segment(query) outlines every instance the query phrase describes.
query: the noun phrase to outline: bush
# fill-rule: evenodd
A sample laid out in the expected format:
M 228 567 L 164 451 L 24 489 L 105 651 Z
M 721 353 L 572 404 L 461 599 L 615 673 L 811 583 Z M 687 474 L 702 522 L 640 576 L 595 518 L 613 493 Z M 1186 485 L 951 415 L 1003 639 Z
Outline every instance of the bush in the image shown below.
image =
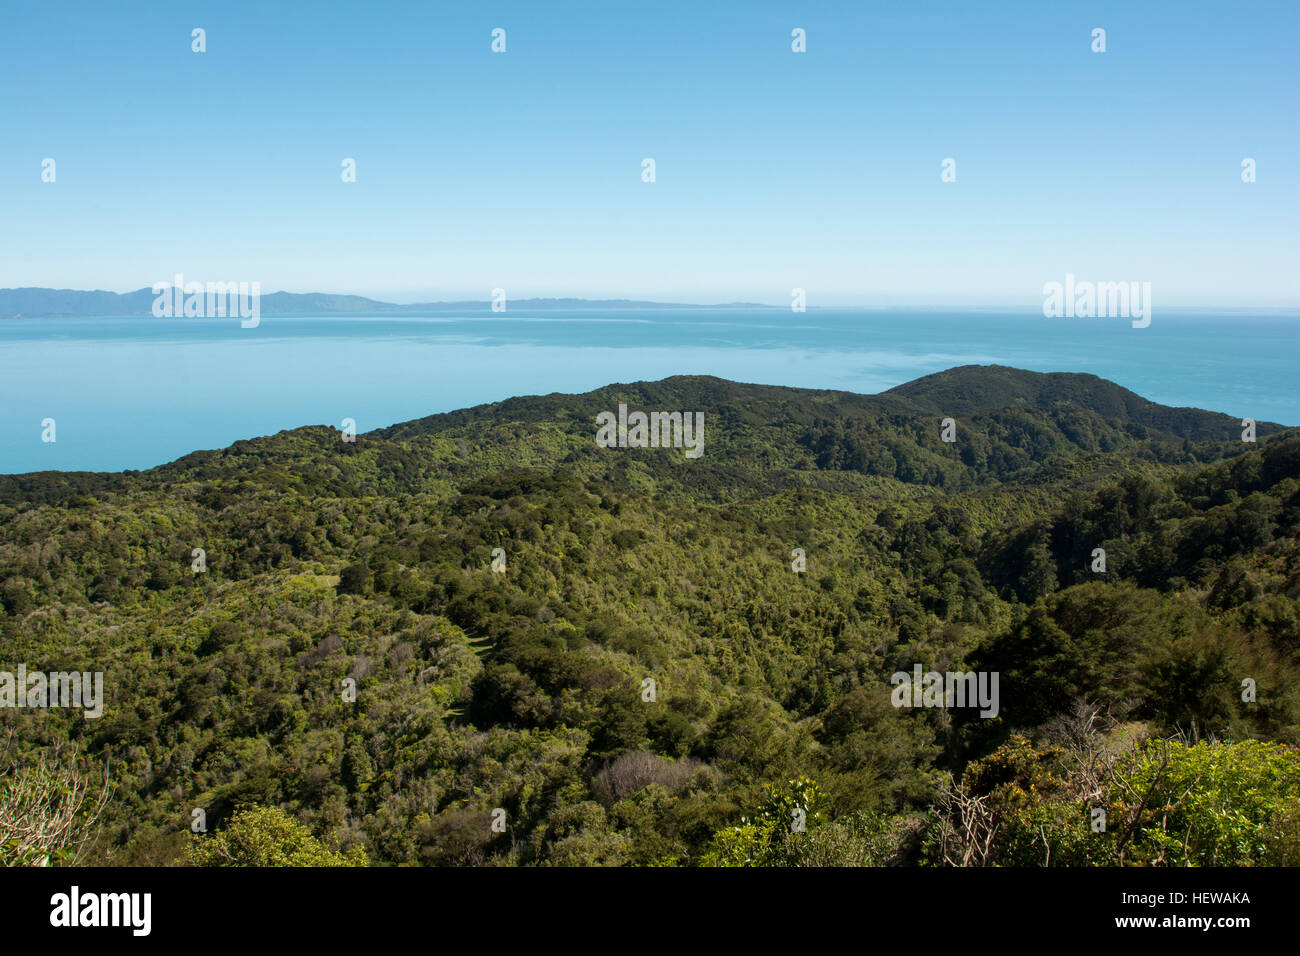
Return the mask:
M 671 793 L 679 791 L 701 766 L 700 762 L 689 758 L 675 762 L 648 752 L 635 752 L 622 755 L 597 773 L 592 784 L 593 791 L 604 803 L 612 803 L 630 796 L 651 784 L 661 786 Z
M 1097 765 L 1060 766 L 1058 751 L 1036 751 L 1021 737 L 967 768 L 961 785 L 949 788 L 927 838 L 927 856 L 938 864 L 1025 866 L 1061 865 L 1220 866 L 1291 865 L 1300 859 L 1300 753 L 1283 745 L 1258 741 L 1185 743 L 1165 740 L 1146 741 L 1121 753 L 1096 776 Z M 959 835 L 976 833 L 979 853 L 965 853 Z M 1092 813 L 1104 810 L 1104 829 L 1092 830 Z
M 237 811 L 221 831 L 209 837 L 194 837 L 186 853 L 188 864 L 196 866 L 325 867 L 366 866 L 368 862 L 364 851 L 358 847 L 345 855 L 328 848 L 315 838 L 306 827 L 279 809 L 268 807 L 249 807 Z

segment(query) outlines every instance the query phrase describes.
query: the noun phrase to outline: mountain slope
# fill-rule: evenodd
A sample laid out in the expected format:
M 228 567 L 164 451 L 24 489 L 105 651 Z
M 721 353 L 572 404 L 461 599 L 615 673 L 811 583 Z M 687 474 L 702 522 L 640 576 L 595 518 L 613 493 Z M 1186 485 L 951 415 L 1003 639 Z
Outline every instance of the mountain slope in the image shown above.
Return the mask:
M 1219 413 L 1159 406 L 1094 376 L 970 366 L 939 373 L 879 395 L 743 384 L 705 376 L 677 376 L 658 381 L 612 385 L 586 393 L 520 397 L 419 419 L 365 433 L 354 443 L 341 442 L 335 429 L 313 426 L 240 442 L 221 450 L 197 452 L 148 472 L 108 475 L 43 473 L 0 477 L 0 502 L 57 501 L 76 495 L 237 474 L 245 480 L 291 481 L 332 494 L 446 493 L 465 481 L 513 468 L 566 469 L 622 487 L 637 487 L 665 495 L 730 500 L 802 487 L 864 492 L 904 486 L 953 490 L 1006 482 L 1028 485 L 1097 482 L 1131 467 L 1179 467 L 1231 457 L 1247 450 L 1237 420 Z M 701 412 L 705 415 L 704 455 L 689 461 L 679 449 L 600 449 L 595 443 L 597 414 L 616 411 L 622 402 L 631 410 Z M 940 419 L 956 418 L 956 442 L 942 441 Z M 1282 425 L 1258 423 L 1261 440 L 1284 432 Z
M 1240 431 L 1239 420 L 1228 415 L 1191 408 L 1176 408 L 1159 405 L 1100 377 L 1081 373 L 1038 373 L 1002 366 L 962 366 L 914 380 L 889 390 L 886 394 L 900 396 L 936 414 L 971 415 L 1015 406 L 1048 409 L 1064 404 L 1092 411 L 1111 421 L 1140 426 L 1173 438 L 1186 438 L 1193 441 L 1219 441 Z

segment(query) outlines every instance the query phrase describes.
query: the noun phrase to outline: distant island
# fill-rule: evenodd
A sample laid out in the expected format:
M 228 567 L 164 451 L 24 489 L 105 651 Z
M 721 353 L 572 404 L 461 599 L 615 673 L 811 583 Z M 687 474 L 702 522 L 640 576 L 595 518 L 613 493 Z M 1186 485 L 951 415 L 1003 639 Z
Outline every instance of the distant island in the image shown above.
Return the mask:
M 0 289 L 0 318 L 151 315 L 156 294 L 148 287 L 124 294 L 106 291 L 62 290 L 35 287 Z M 323 293 L 293 293 L 280 291 L 261 295 L 261 313 L 265 315 L 313 313 L 400 313 L 438 311 L 491 311 L 491 299 L 428 302 L 400 304 L 376 300 L 360 296 Z M 622 299 L 589 299 L 565 297 L 508 299 L 509 306 L 516 309 L 539 310 L 589 309 L 618 310 L 653 308 L 775 309 L 781 307 L 747 302 L 737 302 L 714 305 L 657 302 Z

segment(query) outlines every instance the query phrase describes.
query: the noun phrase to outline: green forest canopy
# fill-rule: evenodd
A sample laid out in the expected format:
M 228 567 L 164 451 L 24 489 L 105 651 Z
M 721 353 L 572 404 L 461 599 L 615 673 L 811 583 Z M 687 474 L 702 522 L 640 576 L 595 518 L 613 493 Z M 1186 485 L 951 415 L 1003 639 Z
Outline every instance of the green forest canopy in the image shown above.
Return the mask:
M 97 721 L 70 710 L 5 710 L 20 754 L 64 742 L 92 777 L 107 767 L 111 789 L 92 848 L 95 860 L 129 864 L 233 862 L 242 846 L 257 860 L 386 864 L 1294 863 L 1300 842 L 1300 624 L 1296 543 L 1300 433 L 1264 422 L 1250 444 L 1232 416 L 1159 406 L 1096 377 L 965 366 L 871 396 L 679 377 L 570 395 L 518 398 L 341 439 L 334 429 L 313 426 L 195 454 L 147 472 L 0 475 L 0 669 L 104 671 L 108 703 Z M 597 449 L 594 416 L 619 404 L 706 413 L 705 456 L 693 461 L 670 449 Z M 889 676 L 919 664 L 938 671 L 998 671 L 1001 709 L 993 720 L 946 708 L 894 709 Z M 978 804 L 995 833 L 990 857 L 974 858 L 952 830 Z M 1138 784 L 1153 798 L 1169 792 L 1160 817 L 1129 798 Z M 942 442 L 939 419 L 951 417 L 957 441 Z M 191 833 L 194 809 L 202 808 L 208 836 Z

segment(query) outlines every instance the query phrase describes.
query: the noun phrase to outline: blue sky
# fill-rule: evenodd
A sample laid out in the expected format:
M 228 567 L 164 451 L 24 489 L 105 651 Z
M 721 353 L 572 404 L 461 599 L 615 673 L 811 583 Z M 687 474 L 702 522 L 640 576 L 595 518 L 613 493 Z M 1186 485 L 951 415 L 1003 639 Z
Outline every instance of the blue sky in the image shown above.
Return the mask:
M 792 286 L 806 288 L 809 305 L 1040 305 L 1042 284 L 1072 273 L 1082 279 L 1151 281 L 1156 305 L 1300 305 L 1300 247 L 1300 5 L 1289 2 L 995 3 L 377 3 L 105 2 L 9 4 L 0 35 L 0 285 L 129 290 L 184 273 L 188 279 L 258 281 L 268 290 L 351 292 L 395 299 L 552 295 L 788 303 Z M 207 30 L 207 53 L 191 53 L 191 28 Z M 342 158 L 356 158 L 358 182 L 340 182 Z M 1258 182 L 1240 182 L 1242 158 L 1257 160 Z M 507 30 L 507 53 L 490 52 L 492 28 Z M 792 28 L 807 30 L 807 53 L 790 52 Z M 40 182 L 42 158 L 57 160 L 57 183 Z M 1090 51 L 1093 28 L 1107 30 L 1107 53 Z M 641 182 L 642 158 L 656 159 L 657 182 Z M 955 158 L 957 182 L 940 182 L 940 163 Z

